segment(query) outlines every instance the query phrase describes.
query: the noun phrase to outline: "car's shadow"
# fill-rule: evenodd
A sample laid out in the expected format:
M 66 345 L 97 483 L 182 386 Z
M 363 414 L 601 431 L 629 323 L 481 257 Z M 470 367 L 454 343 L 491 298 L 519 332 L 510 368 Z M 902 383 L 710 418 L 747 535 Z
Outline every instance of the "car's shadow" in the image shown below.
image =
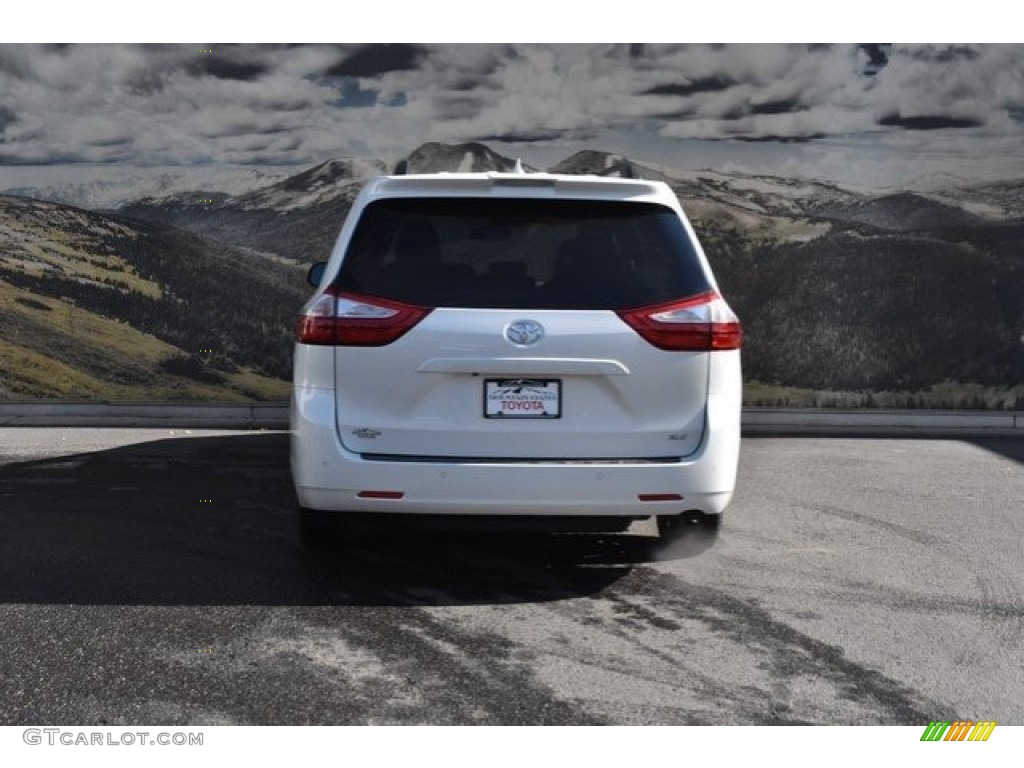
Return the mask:
M 103 451 L 0 466 L 0 603 L 151 605 L 277 605 L 502 603 L 557 600 L 597 593 L 623 576 L 636 564 L 658 558 L 652 537 L 634 534 L 575 534 L 434 530 L 404 527 L 307 554 L 298 543 L 294 498 L 288 470 L 287 433 L 241 433 L 237 435 L 170 438 Z M 675 557 L 697 555 L 711 543 L 696 538 Z
M 965 441 L 990 452 L 1024 465 L 1024 441 L 1020 437 L 1012 438 L 979 438 L 965 439 Z

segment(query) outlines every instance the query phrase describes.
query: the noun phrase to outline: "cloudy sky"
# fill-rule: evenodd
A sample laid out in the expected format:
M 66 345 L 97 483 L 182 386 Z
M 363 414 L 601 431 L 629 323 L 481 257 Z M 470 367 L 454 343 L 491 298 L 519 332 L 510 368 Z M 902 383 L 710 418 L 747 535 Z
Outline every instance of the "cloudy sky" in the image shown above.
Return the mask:
M 638 160 L 679 168 L 711 168 L 806 176 L 869 186 L 894 185 L 929 174 L 948 173 L 968 178 L 1024 177 L 1024 45 L 997 44 L 953 46 L 740 44 L 727 46 L 648 44 L 418 44 L 329 45 L 0 45 L 0 172 L 25 174 L 47 166 L 72 166 L 80 173 L 99 166 L 235 165 L 307 165 L 338 156 L 372 156 L 393 162 L 425 141 L 479 141 L 543 167 L 583 148 L 623 152 Z

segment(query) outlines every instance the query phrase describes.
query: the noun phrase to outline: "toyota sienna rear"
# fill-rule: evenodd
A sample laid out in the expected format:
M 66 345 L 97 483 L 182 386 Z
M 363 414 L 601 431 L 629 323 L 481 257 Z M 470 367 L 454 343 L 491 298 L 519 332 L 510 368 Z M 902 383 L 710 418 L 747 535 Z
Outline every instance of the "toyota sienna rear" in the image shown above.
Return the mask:
M 739 448 L 741 388 L 739 322 L 719 293 L 710 266 L 672 190 L 662 182 L 542 174 L 494 173 L 397 176 L 372 179 L 353 203 L 328 262 L 310 271 L 317 290 L 302 310 L 297 329 L 292 402 L 292 473 L 306 537 L 316 535 L 321 520 L 345 513 L 468 515 L 635 519 L 656 516 L 663 534 L 673 533 L 686 520 L 715 526 L 733 493 Z

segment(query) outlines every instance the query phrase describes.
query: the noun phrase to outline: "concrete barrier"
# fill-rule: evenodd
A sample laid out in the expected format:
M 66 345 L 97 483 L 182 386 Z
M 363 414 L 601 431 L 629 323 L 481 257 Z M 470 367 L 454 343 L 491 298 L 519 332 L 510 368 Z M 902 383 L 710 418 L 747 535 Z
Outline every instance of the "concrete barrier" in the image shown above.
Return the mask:
M 235 403 L 195 403 L 27 401 L 23 402 L 0 402 L 0 426 L 175 427 L 245 429 L 288 429 L 288 406 L 287 402 Z M 744 408 L 742 420 L 743 432 L 747 435 L 797 435 L 801 434 L 943 436 L 983 435 L 1024 437 L 1024 412 L 861 409 L 857 410 L 825 409 L 789 409 L 762 407 Z
M 109 427 L 179 427 L 249 429 L 288 429 L 288 403 L 282 402 L 243 404 L 223 403 L 82 402 L 35 402 L 11 403 L 0 403 L 0 426 L 86 426 Z
M 1009 412 L 875 409 L 787 409 L 753 407 L 743 409 L 743 434 L 870 434 L 917 435 L 921 436 L 998 435 L 1024 437 L 1024 412 Z

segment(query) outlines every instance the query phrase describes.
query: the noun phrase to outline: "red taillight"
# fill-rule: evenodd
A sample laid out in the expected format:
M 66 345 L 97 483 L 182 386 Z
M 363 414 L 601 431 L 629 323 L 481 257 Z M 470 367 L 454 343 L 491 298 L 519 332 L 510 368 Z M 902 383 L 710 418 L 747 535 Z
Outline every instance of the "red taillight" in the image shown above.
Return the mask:
M 394 342 L 421 321 L 431 310 L 388 300 L 342 292 L 329 287 L 307 310 L 298 320 L 297 339 L 300 343 L 319 345 L 362 346 L 382 346 Z
M 619 311 L 619 316 L 648 342 L 661 349 L 675 351 L 707 351 L 740 349 L 742 341 L 741 323 L 724 300 L 713 291 L 678 301 L 636 309 Z

